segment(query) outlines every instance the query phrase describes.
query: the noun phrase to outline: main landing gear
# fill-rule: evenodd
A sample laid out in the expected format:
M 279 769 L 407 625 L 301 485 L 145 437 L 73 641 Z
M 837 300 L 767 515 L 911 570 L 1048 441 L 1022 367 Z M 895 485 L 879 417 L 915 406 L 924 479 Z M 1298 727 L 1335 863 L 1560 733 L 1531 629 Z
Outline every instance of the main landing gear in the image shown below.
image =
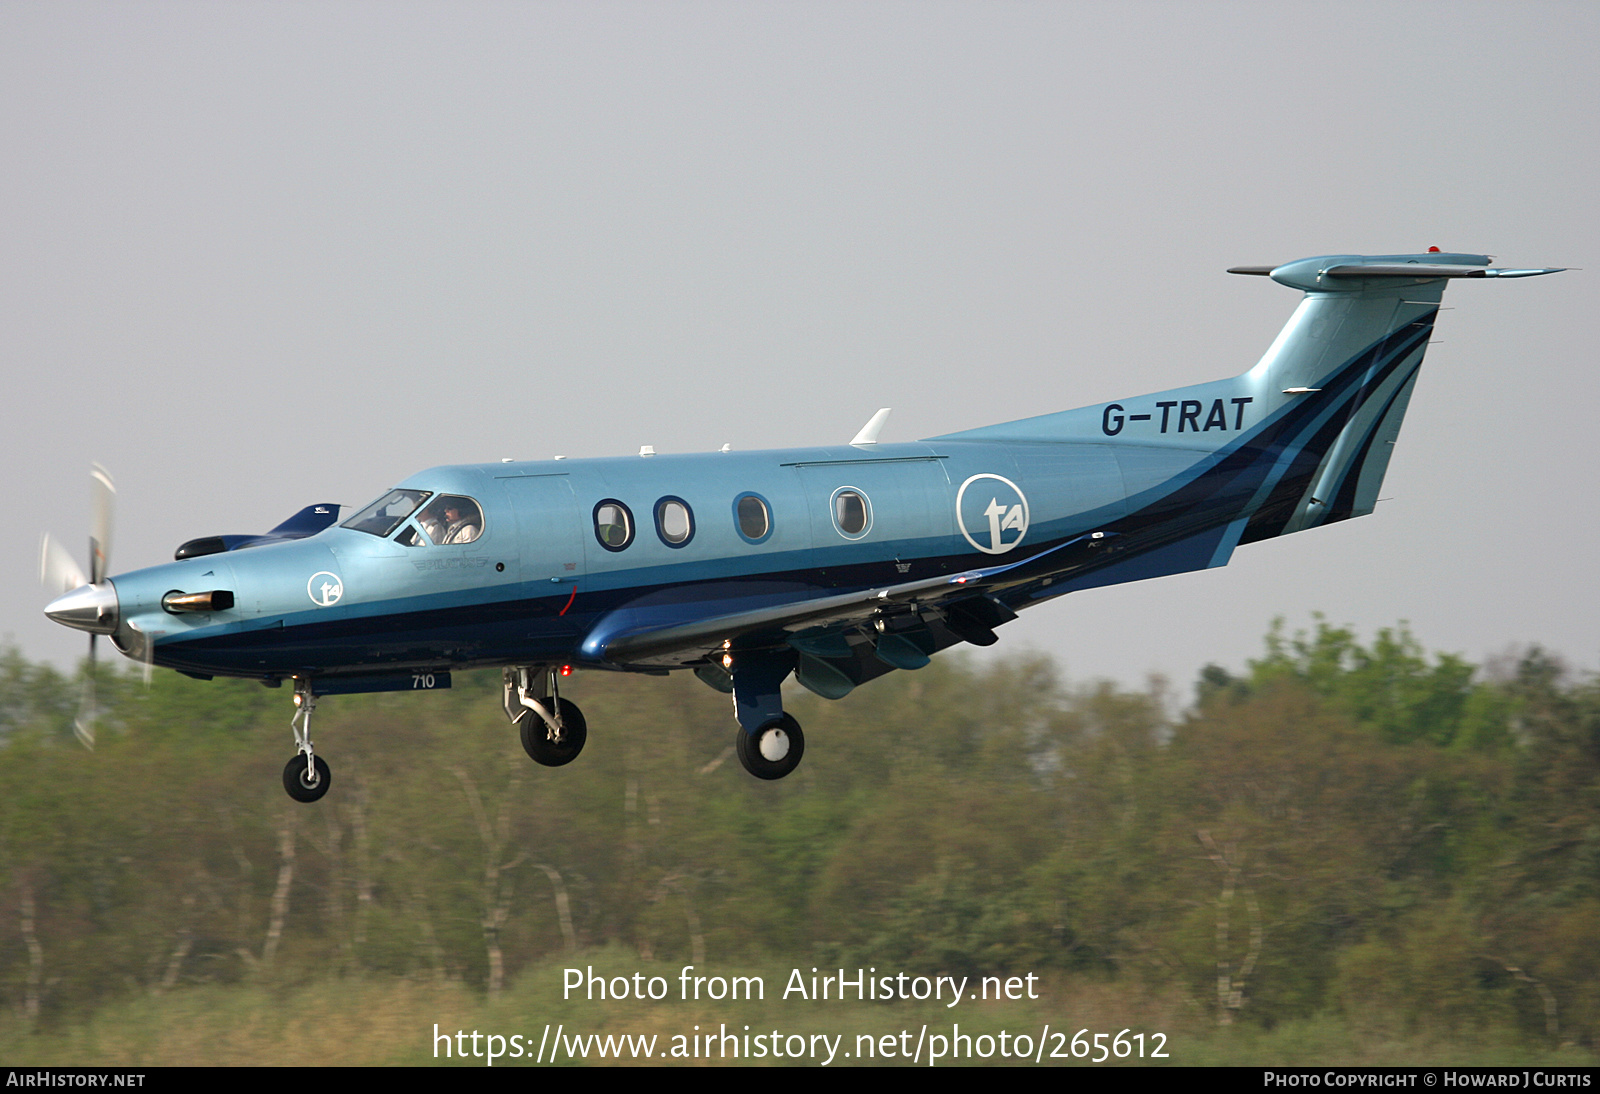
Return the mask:
M 727 674 L 725 686 L 733 692 L 736 717 L 740 725 L 736 740 L 736 754 L 748 773 L 763 780 L 781 779 L 795 770 L 803 757 L 805 742 L 799 723 L 782 709 L 780 688 L 783 681 L 796 666 L 793 650 L 725 654 L 721 664 Z M 714 674 L 701 676 L 715 687 L 719 682 Z
M 294 697 L 296 712 L 291 722 L 298 752 L 286 765 L 283 772 L 283 783 L 286 791 L 293 800 L 304 803 L 315 802 L 325 795 L 331 784 L 331 771 L 325 760 L 314 755 L 309 726 L 316 699 L 309 678 L 296 678 Z
M 747 732 L 742 727 L 737 731 L 736 752 L 741 763 L 750 774 L 764 780 L 775 780 L 785 777 L 797 767 L 804 753 L 804 737 L 799 724 L 791 715 L 784 714 L 780 717 L 767 721 L 754 732 Z
M 700 676 L 714 687 L 734 695 L 736 716 L 740 725 L 734 746 L 744 770 L 763 781 L 781 779 L 795 770 L 803 757 L 806 742 L 799 723 L 782 709 L 780 686 L 796 664 L 792 652 L 765 651 L 751 654 L 729 654 L 723 658 L 722 672 L 709 665 Z M 562 766 L 574 760 L 583 749 L 587 735 L 586 720 L 576 704 L 558 695 L 559 671 L 551 666 L 538 665 L 503 669 L 503 705 L 508 718 L 517 727 L 524 750 L 537 763 L 549 767 Z
M 543 766 L 562 766 L 577 758 L 586 741 L 586 720 L 576 704 L 558 695 L 556 670 L 543 666 L 504 669 L 504 706 L 509 719 L 518 726 L 522 745 L 529 756 Z

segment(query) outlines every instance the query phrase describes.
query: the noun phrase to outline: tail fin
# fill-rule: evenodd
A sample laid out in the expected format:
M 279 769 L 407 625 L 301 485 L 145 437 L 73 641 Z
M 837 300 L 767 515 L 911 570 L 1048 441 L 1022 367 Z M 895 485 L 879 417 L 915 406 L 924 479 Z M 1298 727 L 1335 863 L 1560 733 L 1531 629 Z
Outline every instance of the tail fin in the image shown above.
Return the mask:
M 1466 277 L 1519 277 L 1559 271 L 1552 269 L 1491 269 L 1488 256 L 1434 253 L 1407 255 L 1314 257 L 1275 267 L 1238 267 L 1229 272 L 1267 276 L 1306 294 L 1261 361 L 1239 377 L 952 434 L 935 440 L 1006 441 L 1093 441 L 1113 447 L 1128 489 L 1129 517 L 1172 511 L 1173 503 L 1207 513 L 1206 522 L 1236 522 L 1238 542 L 1251 542 L 1372 512 L 1448 280 Z
M 1327 256 L 1302 260 L 1265 271 L 1273 280 L 1306 292 L 1297 310 L 1259 363 L 1235 382 L 1255 392 L 1274 446 L 1284 453 L 1278 473 L 1263 483 L 1240 541 L 1249 542 L 1367 514 L 1373 510 L 1432 331 L 1444 290 L 1450 279 L 1527 276 L 1558 271 L 1490 269 L 1488 256 L 1434 253 L 1375 256 Z

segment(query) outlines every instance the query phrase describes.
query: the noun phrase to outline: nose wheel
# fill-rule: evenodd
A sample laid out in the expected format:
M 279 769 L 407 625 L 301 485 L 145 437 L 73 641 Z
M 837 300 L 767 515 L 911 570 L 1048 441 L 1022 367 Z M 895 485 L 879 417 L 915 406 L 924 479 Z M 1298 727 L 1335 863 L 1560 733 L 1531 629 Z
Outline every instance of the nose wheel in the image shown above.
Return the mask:
M 331 783 L 331 772 L 328 764 L 320 757 L 298 754 L 286 764 L 283 773 L 283 783 L 286 791 L 294 801 L 305 803 L 315 802 L 325 795 Z
M 576 704 L 564 698 L 552 697 L 541 701 L 550 719 L 530 709 L 521 719 L 519 725 L 521 743 L 529 756 L 543 766 L 563 766 L 576 758 L 586 742 L 586 720 Z
M 296 710 L 291 722 L 298 753 L 286 764 L 283 773 L 283 784 L 288 795 L 297 802 L 310 803 L 317 801 L 326 794 L 331 784 L 331 771 L 326 761 L 315 755 L 309 727 L 316 700 L 309 678 L 297 677 L 294 695 Z
M 522 747 L 534 761 L 544 766 L 562 766 L 574 760 L 583 749 L 587 737 L 586 720 L 576 704 L 559 696 L 557 688 L 558 673 L 551 666 L 529 666 L 504 669 L 504 704 L 507 715 L 518 728 Z

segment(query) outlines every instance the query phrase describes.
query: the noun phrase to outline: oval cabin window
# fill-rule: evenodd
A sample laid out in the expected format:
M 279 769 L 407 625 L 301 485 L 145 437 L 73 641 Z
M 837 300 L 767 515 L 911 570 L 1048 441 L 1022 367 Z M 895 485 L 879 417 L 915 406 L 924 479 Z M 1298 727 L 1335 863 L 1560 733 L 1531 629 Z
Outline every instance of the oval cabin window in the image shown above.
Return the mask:
M 870 523 L 870 509 L 866 496 L 856 490 L 847 488 L 836 491 L 833 501 L 834 510 L 833 515 L 838 530 L 847 537 L 854 538 L 861 536 L 868 530 Z
M 626 505 L 613 499 L 606 499 L 597 504 L 594 511 L 594 524 L 596 537 L 601 546 L 610 551 L 622 551 L 633 541 L 633 524 L 631 512 Z
M 739 498 L 736 504 L 736 514 L 739 530 L 743 537 L 751 541 L 758 542 L 766 538 L 771 529 L 771 519 L 768 507 L 763 498 L 748 494 Z
M 655 513 L 658 533 L 664 543 L 672 547 L 680 547 L 688 543 L 692 537 L 694 529 L 692 514 L 687 504 L 681 499 L 673 497 L 666 497 L 657 502 Z

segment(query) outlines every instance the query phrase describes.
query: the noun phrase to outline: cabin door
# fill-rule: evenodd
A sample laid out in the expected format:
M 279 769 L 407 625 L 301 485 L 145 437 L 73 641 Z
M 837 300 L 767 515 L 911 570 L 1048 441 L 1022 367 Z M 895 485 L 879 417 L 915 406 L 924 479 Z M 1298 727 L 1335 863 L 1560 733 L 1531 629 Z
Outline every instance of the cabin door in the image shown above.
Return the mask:
M 582 524 L 568 475 L 559 474 L 509 477 L 502 479 L 516 519 L 518 531 L 520 577 L 530 595 L 543 596 L 539 586 L 570 592 L 583 577 Z

